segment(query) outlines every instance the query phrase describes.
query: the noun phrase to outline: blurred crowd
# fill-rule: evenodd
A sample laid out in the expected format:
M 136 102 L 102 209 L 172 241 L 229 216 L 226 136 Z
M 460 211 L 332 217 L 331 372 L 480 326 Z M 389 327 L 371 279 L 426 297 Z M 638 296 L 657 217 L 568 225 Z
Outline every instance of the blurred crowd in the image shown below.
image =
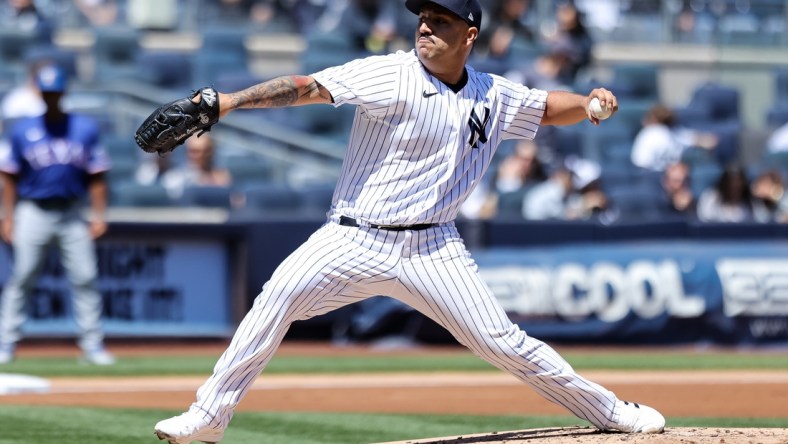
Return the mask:
M 461 210 L 464 218 L 477 219 L 509 217 L 530 220 L 594 220 L 604 223 L 632 220 L 681 218 L 706 222 L 788 222 L 788 204 L 784 189 L 788 149 L 788 112 L 775 119 L 758 163 L 744 164 L 736 138 L 742 129 L 741 120 L 723 97 L 736 93 L 718 85 L 699 85 L 692 103 L 678 110 L 662 104 L 653 69 L 644 66 L 604 83 L 593 78 L 594 49 L 600 33 L 615 31 L 626 20 L 672 12 L 674 41 L 701 41 L 724 25 L 744 31 L 748 16 L 762 25 L 772 12 L 757 8 L 764 2 L 735 1 L 699 2 L 680 0 L 670 2 L 599 0 L 481 0 L 485 10 L 482 31 L 471 58 L 472 66 L 542 90 L 567 89 L 586 94 L 591 86 L 607 86 L 620 97 L 622 113 L 598 127 L 569 131 L 545 129 L 533 140 L 500 147 L 487 176 Z M 307 46 L 303 56 L 304 73 L 361 56 L 412 48 L 415 19 L 399 2 L 378 0 L 73 0 L 1 0 L 0 16 L 3 32 L 32 33 L 41 47 L 54 46 L 54 33 L 63 26 L 97 30 L 124 28 L 140 31 L 204 30 L 203 45 L 190 60 L 183 54 L 165 53 L 156 58 L 132 59 L 133 70 L 167 69 L 182 75 L 173 79 L 164 75 L 140 77 L 159 86 L 175 88 L 194 87 L 205 78 L 214 79 L 219 89 L 246 86 L 257 79 L 245 60 L 231 62 L 225 34 L 212 40 L 207 31 L 219 28 L 237 33 L 289 32 L 304 35 Z M 192 138 L 181 156 L 133 158 L 133 167 L 116 157 L 109 184 L 130 194 L 130 184 L 160 188 L 171 203 L 184 200 L 190 187 L 220 188 L 224 207 L 237 208 L 251 201 L 237 186 L 250 184 L 243 172 L 251 169 L 246 159 L 230 164 L 216 138 Z M 43 106 L 32 83 L 26 80 L 0 93 L 3 121 L 41 113 Z M 345 137 L 346 128 L 331 132 L 347 120 L 311 114 L 285 115 L 269 114 L 281 124 L 301 123 L 298 129 L 329 137 Z M 25 58 L 30 78 L 43 61 L 52 62 L 52 51 Z M 118 79 L 127 73 L 114 69 L 109 78 Z M 627 103 L 638 103 L 637 111 L 626 110 Z M 109 69 L 121 64 L 113 62 L 97 67 Z M 230 75 L 241 83 L 222 83 Z M 137 47 L 119 45 L 131 53 Z M 270 192 L 282 197 L 281 188 Z

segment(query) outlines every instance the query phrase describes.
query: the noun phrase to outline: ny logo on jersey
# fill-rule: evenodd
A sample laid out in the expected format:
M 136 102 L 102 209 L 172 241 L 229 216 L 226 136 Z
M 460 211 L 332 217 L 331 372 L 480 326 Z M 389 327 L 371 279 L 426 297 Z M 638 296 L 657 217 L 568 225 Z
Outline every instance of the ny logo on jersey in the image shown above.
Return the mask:
M 488 138 L 485 131 L 490 115 L 490 107 L 484 107 L 484 116 L 483 120 L 479 118 L 474 109 L 471 110 L 471 114 L 469 118 L 468 124 L 471 130 L 471 134 L 468 142 L 471 146 L 471 148 L 478 149 L 479 141 L 483 144 L 487 142 Z

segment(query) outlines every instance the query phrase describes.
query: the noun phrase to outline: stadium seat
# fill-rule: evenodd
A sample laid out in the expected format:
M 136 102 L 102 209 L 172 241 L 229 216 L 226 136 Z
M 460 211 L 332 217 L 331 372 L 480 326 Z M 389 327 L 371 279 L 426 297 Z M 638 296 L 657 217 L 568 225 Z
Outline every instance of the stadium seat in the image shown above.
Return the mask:
M 134 176 L 139 164 L 139 162 L 133 159 L 127 158 L 111 159 L 111 169 L 106 173 L 106 177 L 111 187 L 125 183 L 134 181 Z
M 102 137 L 102 143 L 107 153 L 113 162 L 117 160 L 124 159 L 135 161 L 139 160 L 140 149 L 135 142 L 131 134 L 119 133 L 112 132 Z
M 710 150 L 699 147 L 688 147 L 681 153 L 681 161 L 687 164 L 691 168 L 697 165 L 700 165 L 708 163 L 716 163 L 716 159 L 714 155 Z
M 775 98 L 776 102 L 783 102 L 788 99 L 788 66 L 781 66 L 774 69 L 774 77 L 776 94 Z
M 184 188 L 183 193 L 177 203 L 181 206 L 204 207 L 222 208 L 229 209 L 231 206 L 232 191 L 230 187 L 214 186 L 188 186 Z
M 690 185 L 693 195 L 698 196 L 706 189 L 714 186 L 722 173 L 723 169 L 721 165 L 716 163 L 707 163 L 703 164 L 693 165 L 690 171 Z
M 192 55 L 192 65 L 193 69 L 192 78 L 196 88 L 200 86 L 211 85 L 219 78 L 224 75 L 229 73 L 248 72 L 249 68 L 247 58 L 232 51 L 225 51 L 218 49 L 202 49 Z
M 72 79 L 76 79 L 78 76 L 77 60 L 78 56 L 75 51 L 65 49 L 52 45 L 34 45 L 27 50 L 25 54 L 25 60 L 27 64 L 31 64 L 41 61 L 50 61 L 61 67 L 68 75 Z
M 686 111 L 681 109 L 677 110 L 677 117 L 680 123 L 690 125 L 694 123 L 686 120 L 691 117 L 699 121 L 712 121 L 716 122 L 725 121 L 740 121 L 740 92 L 734 87 L 724 85 L 712 82 L 707 82 L 694 89 Z
M 35 32 L 26 32 L 16 29 L 10 29 L 0 28 L 0 64 L 12 66 L 23 66 L 25 62 L 25 57 L 28 50 L 41 42 L 39 35 Z
M 140 80 L 146 83 L 165 88 L 178 89 L 197 88 L 192 83 L 192 66 L 191 56 L 186 53 L 178 51 L 151 50 L 143 49 L 137 55 L 136 67 L 137 67 L 136 77 Z
M 136 61 L 140 46 L 139 40 L 140 36 L 136 30 L 125 26 L 115 26 L 95 29 L 95 42 L 92 49 L 95 62 L 95 77 L 98 81 L 107 83 L 120 80 L 133 78 L 137 70 Z
M 766 117 L 766 121 L 767 125 L 773 128 L 776 128 L 788 122 L 788 105 L 781 103 L 777 103 L 767 111 Z
M 579 126 L 573 126 L 571 127 L 556 127 L 554 132 L 555 144 L 555 148 L 558 155 L 562 157 L 573 155 L 581 156 L 583 148 L 582 133 L 579 128 Z
M 515 191 L 499 193 L 498 200 L 496 218 L 501 219 L 506 219 L 523 220 L 523 205 L 525 196 L 530 189 L 530 187 L 524 187 Z
M 617 63 L 612 66 L 613 77 L 612 84 L 615 85 L 612 89 L 616 92 L 617 96 L 621 98 L 625 97 L 657 101 L 660 97 L 658 78 L 659 69 L 657 65 L 649 63 Z
M 273 215 L 290 214 L 290 215 L 299 213 L 302 207 L 301 196 L 297 191 L 284 184 L 278 183 L 267 182 L 263 183 L 248 184 L 240 190 L 245 198 L 245 209 L 258 211 L 263 214 Z
M 272 165 L 265 160 L 257 156 L 237 155 L 222 156 L 217 159 L 217 162 L 227 168 L 230 173 L 234 184 L 241 186 L 248 184 L 267 182 L 272 179 L 274 172 Z
M 616 222 L 628 222 L 651 221 L 656 219 L 660 216 L 657 203 L 661 199 L 660 190 L 644 185 L 634 186 L 617 187 L 606 192 L 611 205 L 615 210 L 618 215 Z
M 300 195 L 301 209 L 305 214 L 325 214 L 329 209 L 331 205 L 335 187 L 335 183 L 321 183 L 317 184 L 309 184 L 298 187 L 297 190 Z
M 110 203 L 112 206 L 125 207 L 162 207 L 171 206 L 173 203 L 166 190 L 162 185 L 142 185 L 128 182 L 119 184 L 111 189 L 111 194 Z
M 246 61 L 248 55 L 246 45 L 246 40 L 250 30 L 246 26 L 216 25 L 203 27 L 200 31 L 201 37 L 201 46 L 200 50 L 213 53 L 218 52 L 229 54 Z
M 606 155 L 602 152 L 614 145 L 619 145 L 632 144 L 634 140 L 630 128 L 621 122 L 611 119 L 610 121 L 598 126 L 585 122 L 580 126 L 581 135 L 580 133 L 581 152 L 580 156 L 590 160 L 601 162 Z

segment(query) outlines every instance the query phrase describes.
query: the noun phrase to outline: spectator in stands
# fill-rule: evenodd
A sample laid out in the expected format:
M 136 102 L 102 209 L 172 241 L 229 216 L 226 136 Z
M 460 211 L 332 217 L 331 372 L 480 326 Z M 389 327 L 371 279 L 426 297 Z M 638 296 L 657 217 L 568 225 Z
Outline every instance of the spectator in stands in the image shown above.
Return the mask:
M 264 24 L 269 22 L 274 19 L 282 19 L 281 1 L 249 0 L 209 0 L 211 1 L 201 2 L 199 11 L 200 15 L 200 21 L 206 25 L 213 25 L 220 24 L 232 26 L 242 26 L 248 24 Z
M 171 198 L 176 199 L 181 197 L 185 188 L 191 186 L 214 186 L 229 187 L 232 183 L 232 177 L 228 169 L 220 168 L 215 165 L 215 151 L 214 140 L 208 132 L 198 137 L 190 137 L 186 143 L 187 161 L 185 165 L 179 166 L 165 173 L 161 183 L 166 187 Z
M 464 217 L 471 219 L 488 219 L 494 216 L 497 212 L 498 196 L 502 193 L 509 193 L 532 187 L 536 184 L 547 180 L 547 175 L 543 165 L 537 157 L 538 147 L 534 140 L 523 140 L 518 141 L 511 153 L 507 155 L 501 160 L 494 173 L 490 182 L 480 183 L 462 207 L 461 212 Z
M 683 151 L 691 147 L 698 147 L 711 150 L 717 146 L 718 140 L 717 136 L 711 133 L 702 132 L 676 126 L 676 117 L 672 110 L 661 104 L 657 104 L 648 110 L 642 119 L 642 127 L 636 136 L 632 147 L 631 160 L 634 165 L 654 171 L 664 171 L 666 167 L 681 160 Z
M 676 162 L 667 166 L 664 171 L 660 182 L 663 190 L 662 201 L 656 204 L 660 205 L 660 213 L 672 218 L 676 217 L 690 219 L 694 219 L 696 202 L 695 198 L 689 185 L 690 177 L 690 166 L 683 162 Z
M 496 0 L 492 6 L 489 22 L 486 26 L 492 31 L 480 35 L 474 47 L 474 51 L 480 56 L 494 58 L 503 59 L 508 57 L 512 43 L 518 39 L 525 43 L 534 45 L 538 44 L 537 39 L 532 30 L 527 26 L 523 20 L 529 9 L 531 0 Z
M 563 1 L 557 5 L 555 14 L 557 29 L 555 33 L 544 36 L 546 43 L 567 52 L 570 61 L 559 74 L 560 83 L 569 85 L 573 84 L 580 70 L 589 66 L 592 60 L 592 53 L 594 45 L 594 40 L 584 24 L 583 15 L 572 1 Z
M 47 65 L 50 61 L 41 61 L 29 64 L 28 75 L 25 81 L 8 91 L 0 103 L 0 119 L 4 122 L 26 117 L 33 117 L 42 115 L 46 110 L 46 105 L 41 96 L 36 79 L 36 74 L 41 67 Z
M 547 179 L 547 175 L 542 165 L 537 156 L 539 148 L 534 140 L 519 140 L 515 146 L 513 151 L 502 160 L 496 172 L 495 181 L 495 187 L 498 192 L 507 192 L 529 186 Z
M 348 0 L 344 6 L 339 6 L 343 3 L 338 1 L 336 6 L 329 8 L 319 21 L 322 32 L 335 33 L 342 33 L 350 38 L 358 52 L 373 54 L 378 54 L 391 51 L 390 47 L 398 37 L 396 19 L 400 6 L 397 2 L 378 0 Z
M 673 30 L 675 39 L 679 42 L 688 43 L 711 43 L 716 27 L 716 20 L 709 12 L 704 10 L 704 5 L 692 0 L 683 0 L 681 8 L 675 16 L 673 22 Z
M 586 220 L 599 217 L 608 209 L 609 205 L 607 197 L 601 189 L 599 180 L 601 169 L 598 164 L 592 161 L 575 157 L 570 157 L 550 174 L 549 178 L 543 182 L 534 185 L 525 195 L 523 203 L 523 215 L 526 220 L 547 220 L 551 219 L 566 220 Z
M 788 196 L 785 192 L 785 184 L 783 176 L 779 170 L 772 168 L 768 168 L 757 175 L 751 184 L 751 191 L 753 199 L 753 208 L 755 220 L 759 222 L 777 222 L 784 223 L 788 222 Z
M 697 217 L 702 222 L 723 222 L 734 223 L 754 221 L 753 203 L 747 176 L 739 164 L 729 164 L 724 170 L 720 177 L 713 186 L 702 191 L 697 201 Z
M 33 0 L 7 0 L 0 5 L 0 25 L 3 29 L 14 30 L 24 33 L 35 33 L 39 43 L 51 43 L 54 26 L 51 20 L 40 11 Z
M 139 184 L 144 185 L 149 185 L 160 184 L 166 187 L 167 177 L 167 173 L 174 170 L 173 155 L 160 156 L 160 155 L 151 154 L 145 156 L 138 166 L 134 174 L 134 181 Z M 176 175 L 170 177 L 174 179 Z
M 510 80 L 519 83 L 531 85 L 535 88 L 550 90 L 572 90 L 574 85 L 565 83 L 568 80 L 565 74 L 568 70 L 572 70 L 571 49 L 564 44 L 554 44 L 549 47 L 546 53 L 542 54 L 531 60 L 525 60 L 520 63 L 514 63 L 511 70 L 504 72 L 503 75 Z

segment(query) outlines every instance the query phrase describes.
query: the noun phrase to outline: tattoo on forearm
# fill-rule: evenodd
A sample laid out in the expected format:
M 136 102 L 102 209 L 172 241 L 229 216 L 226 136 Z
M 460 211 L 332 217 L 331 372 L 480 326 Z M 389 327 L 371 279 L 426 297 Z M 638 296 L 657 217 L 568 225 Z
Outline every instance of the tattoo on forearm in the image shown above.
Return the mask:
M 326 100 L 331 100 L 330 96 L 325 89 L 321 90 L 319 84 L 315 80 L 311 80 L 304 88 L 304 91 L 301 97 L 307 97 L 311 98 L 320 97 Z
M 295 104 L 302 98 L 311 98 L 320 97 L 327 98 L 325 94 L 321 94 L 321 90 L 317 82 L 312 80 L 308 83 L 304 82 L 305 77 L 297 76 L 282 76 L 251 87 L 239 92 L 230 94 L 232 108 L 273 108 L 290 106 Z
M 294 104 L 298 99 L 298 89 L 292 77 L 279 77 L 251 87 L 239 92 L 230 94 L 232 106 L 234 108 L 267 108 L 284 107 Z

